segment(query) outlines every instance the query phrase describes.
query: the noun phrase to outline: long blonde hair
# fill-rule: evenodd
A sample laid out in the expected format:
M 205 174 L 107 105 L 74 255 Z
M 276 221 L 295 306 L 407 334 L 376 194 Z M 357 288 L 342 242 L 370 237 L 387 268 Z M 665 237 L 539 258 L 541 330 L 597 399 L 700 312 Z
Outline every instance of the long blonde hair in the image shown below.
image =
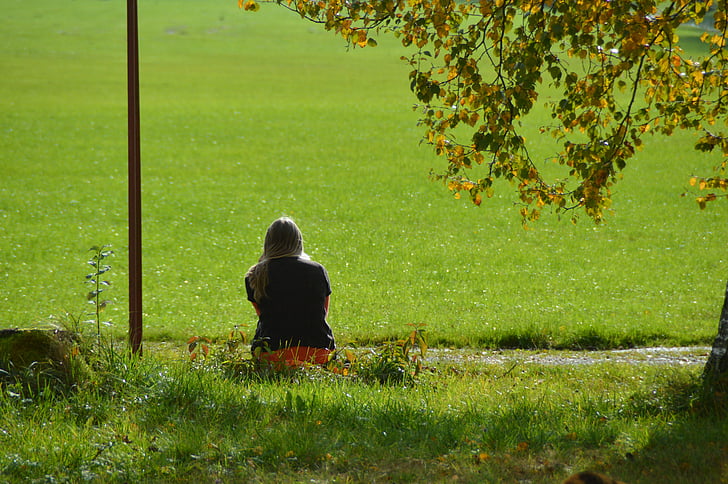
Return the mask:
M 268 264 L 270 260 L 288 257 L 295 257 L 308 258 L 303 249 L 303 237 L 299 228 L 291 218 L 281 217 L 273 222 L 266 231 L 263 253 L 260 257 L 258 263 L 251 267 L 246 274 L 257 302 L 266 297 L 266 290 L 268 283 Z

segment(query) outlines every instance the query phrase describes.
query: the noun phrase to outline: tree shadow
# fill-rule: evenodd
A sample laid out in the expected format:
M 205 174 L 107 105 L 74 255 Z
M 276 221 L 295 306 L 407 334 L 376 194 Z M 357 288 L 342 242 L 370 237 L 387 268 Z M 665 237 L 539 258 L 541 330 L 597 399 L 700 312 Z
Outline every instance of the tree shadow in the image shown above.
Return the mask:
M 623 459 L 611 461 L 611 466 L 619 471 L 624 480 L 630 483 L 685 483 L 728 482 L 728 442 L 725 437 L 728 433 L 728 400 L 725 386 L 707 387 L 700 378 L 689 381 L 671 381 L 648 394 L 636 395 L 635 399 L 640 400 L 642 408 L 636 410 L 654 414 L 658 412 L 667 416 L 664 422 L 651 430 L 648 441 L 639 451 L 625 455 Z

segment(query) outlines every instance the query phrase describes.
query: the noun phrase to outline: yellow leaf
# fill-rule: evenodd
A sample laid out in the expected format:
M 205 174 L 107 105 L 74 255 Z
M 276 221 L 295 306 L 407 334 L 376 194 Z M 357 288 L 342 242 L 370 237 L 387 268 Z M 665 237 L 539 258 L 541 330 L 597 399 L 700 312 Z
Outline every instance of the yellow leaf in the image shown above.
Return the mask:
M 259 4 L 258 4 L 253 0 L 248 0 L 244 5 L 244 10 L 249 11 L 257 12 L 260 8 Z

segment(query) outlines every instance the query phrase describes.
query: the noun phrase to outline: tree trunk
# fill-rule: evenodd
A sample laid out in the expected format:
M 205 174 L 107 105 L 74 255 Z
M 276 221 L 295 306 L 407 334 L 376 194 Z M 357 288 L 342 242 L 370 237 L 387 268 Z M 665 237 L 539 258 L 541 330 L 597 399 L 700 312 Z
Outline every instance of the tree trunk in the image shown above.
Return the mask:
M 704 370 L 704 378 L 714 380 L 728 371 L 728 286 L 727 284 L 725 298 L 719 322 L 718 334 L 715 338 L 710 356 Z

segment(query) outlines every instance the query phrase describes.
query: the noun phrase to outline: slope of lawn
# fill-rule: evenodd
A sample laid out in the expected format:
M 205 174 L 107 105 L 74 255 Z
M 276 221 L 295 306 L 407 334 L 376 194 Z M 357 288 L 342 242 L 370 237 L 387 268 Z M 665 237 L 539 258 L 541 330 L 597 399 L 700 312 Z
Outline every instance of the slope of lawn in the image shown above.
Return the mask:
M 426 324 L 431 344 L 463 346 L 613 347 L 635 345 L 704 345 L 713 341 L 728 272 L 726 252 L 726 203 L 700 211 L 690 197 L 681 197 L 691 175 L 710 173 L 711 159 L 693 152 L 690 138 L 681 133 L 649 142 L 630 165 L 615 190 L 614 213 L 603 226 L 545 217 L 529 231 L 523 230 L 507 184 L 499 186 L 499 195 L 476 208 L 427 178 L 444 163 L 423 144 L 400 47 L 392 37 L 380 37 L 378 48 L 348 50 L 340 39 L 270 4 L 254 14 L 239 10 L 235 1 L 144 1 L 139 9 L 144 233 L 144 319 L 146 339 L 182 341 L 193 335 L 221 336 L 236 324 L 252 332 L 256 318 L 243 293 L 243 273 L 258 259 L 266 226 L 279 215 L 291 215 L 303 228 L 308 252 L 328 268 L 334 291 L 330 319 L 340 343 L 371 343 L 402 334 L 409 324 Z M 114 303 L 107 312 L 113 334 L 123 336 L 127 318 L 125 9 L 121 2 L 79 0 L 67 3 L 6 1 L 0 35 L 0 170 L 0 327 L 40 325 L 70 317 L 84 319 L 88 247 L 109 243 L 115 252 L 107 295 Z M 543 149 L 534 146 L 535 157 L 546 159 L 553 142 L 544 138 Z

